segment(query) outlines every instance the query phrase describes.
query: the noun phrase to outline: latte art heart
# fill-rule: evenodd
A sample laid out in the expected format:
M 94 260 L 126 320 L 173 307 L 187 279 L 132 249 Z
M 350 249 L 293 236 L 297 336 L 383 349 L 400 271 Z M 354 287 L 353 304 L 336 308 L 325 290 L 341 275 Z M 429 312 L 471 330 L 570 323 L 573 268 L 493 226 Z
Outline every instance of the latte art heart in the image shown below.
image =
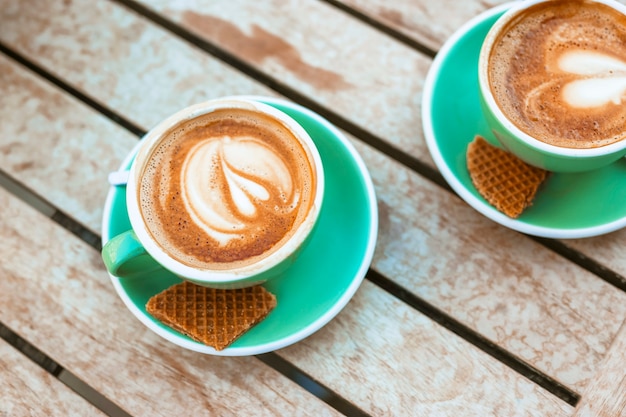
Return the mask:
M 610 104 L 619 105 L 626 96 L 626 63 L 617 58 L 601 53 L 583 50 L 575 50 L 564 53 L 558 60 L 560 70 L 567 74 L 574 74 L 581 77 L 566 84 L 563 90 L 563 97 L 566 102 L 573 107 L 580 108 L 598 107 Z
M 181 123 L 170 131 L 154 150 L 142 175 L 139 199 L 144 220 L 152 236 L 169 255 L 182 263 L 198 268 L 214 269 L 230 269 L 250 265 L 272 254 L 285 244 L 305 220 L 315 199 L 316 175 L 309 152 L 286 126 L 270 117 L 247 109 L 229 109 L 215 111 Z
M 611 105 L 620 105 L 622 100 L 626 99 L 626 63 L 615 57 L 598 52 L 579 49 L 566 51 L 555 57 L 551 56 L 552 50 L 547 51 L 547 63 L 556 62 L 557 65 L 547 66 L 548 80 L 538 85 L 526 95 L 525 104 L 529 117 L 535 120 L 541 120 L 545 107 L 543 103 L 557 101 L 559 91 L 564 104 L 574 109 L 589 109 Z
M 188 153 L 183 164 L 180 178 L 183 201 L 193 221 L 210 236 L 223 245 L 234 239 L 240 238 L 259 222 L 268 206 L 277 212 L 290 213 L 298 205 L 299 193 L 294 189 L 290 171 L 281 156 L 262 142 L 253 137 L 223 137 L 199 142 Z

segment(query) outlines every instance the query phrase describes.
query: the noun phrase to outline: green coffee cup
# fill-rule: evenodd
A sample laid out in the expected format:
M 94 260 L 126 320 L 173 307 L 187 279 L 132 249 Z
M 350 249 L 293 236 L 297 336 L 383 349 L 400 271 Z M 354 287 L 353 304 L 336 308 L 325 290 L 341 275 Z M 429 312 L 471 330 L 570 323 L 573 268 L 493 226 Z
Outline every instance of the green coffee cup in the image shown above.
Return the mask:
M 105 265 L 111 274 L 121 278 L 144 277 L 156 269 L 163 268 L 184 279 L 200 285 L 218 288 L 237 288 L 259 284 L 278 276 L 292 265 L 299 253 L 309 240 L 316 226 L 324 196 L 324 172 L 320 156 L 308 133 L 292 118 L 278 109 L 251 98 L 241 97 L 224 97 L 183 109 L 160 123 L 145 136 L 131 165 L 126 190 L 127 209 L 132 229 L 112 238 L 103 246 L 102 255 Z M 179 150 L 193 140 L 180 168 L 182 174 L 163 185 L 155 179 L 154 186 L 145 178 L 170 178 Z M 209 127 L 219 132 L 216 137 L 192 139 L 192 131 L 204 136 Z M 186 225 L 179 233 L 175 223 L 163 220 L 174 216 Z M 197 235 L 195 246 L 186 242 Z M 165 149 L 172 149 L 166 158 L 161 156 Z M 147 186 L 153 188 L 150 193 L 143 192 Z
M 484 40 L 479 58 L 479 84 L 481 105 L 487 123 L 502 146 L 529 164 L 555 172 L 576 172 L 593 170 L 611 164 L 626 154 L 626 45 L 617 40 L 626 32 L 623 22 L 626 15 L 626 7 L 612 0 L 601 0 L 585 2 L 568 2 L 544 0 L 533 0 L 516 3 L 496 21 Z M 596 13 L 616 24 L 611 28 L 586 22 L 582 17 Z M 616 39 L 615 46 L 607 43 L 611 36 Z M 615 34 L 605 38 L 605 30 Z

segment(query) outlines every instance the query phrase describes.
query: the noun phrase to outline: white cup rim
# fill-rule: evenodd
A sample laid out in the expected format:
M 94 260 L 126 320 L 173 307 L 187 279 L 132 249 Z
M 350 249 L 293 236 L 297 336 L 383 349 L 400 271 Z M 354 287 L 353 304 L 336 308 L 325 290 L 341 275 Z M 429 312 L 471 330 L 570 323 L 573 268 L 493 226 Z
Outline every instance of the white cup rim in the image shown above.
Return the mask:
M 276 266 L 289 257 L 306 239 L 314 228 L 320 213 L 324 192 L 324 175 L 322 161 L 314 142 L 304 128 L 291 117 L 273 106 L 242 96 L 228 96 L 199 103 L 180 110 L 159 123 L 145 135 L 131 166 L 126 192 L 128 213 L 132 228 L 147 252 L 162 266 L 182 278 L 204 283 L 227 284 L 246 280 L 253 276 L 260 274 Z M 305 147 L 309 150 L 316 176 L 315 193 L 313 203 L 305 218 L 291 238 L 273 253 L 253 264 L 231 269 L 202 269 L 189 266 L 171 257 L 153 238 L 143 220 L 138 200 L 137 187 L 144 164 L 143 161 L 150 155 L 162 136 L 173 127 L 185 120 L 189 120 L 216 110 L 229 108 L 239 108 L 252 109 L 275 118 L 292 131 Z
M 604 146 L 589 148 L 569 148 L 549 144 L 533 137 L 516 126 L 503 112 L 497 104 L 489 86 L 488 67 L 488 60 L 491 49 L 501 29 L 521 12 L 537 4 L 549 2 L 554 0 L 524 0 L 516 3 L 501 16 L 489 30 L 482 45 L 479 56 L 479 86 L 483 97 L 491 111 L 504 126 L 508 130 L 528 145 L 542 152 L 565 157 L 594 157 L 612 154 L 626 148 L 626 138 Z M 612 0 L 590 0 L 590 1 L 607 5 L 626 16 L 626 6 Z

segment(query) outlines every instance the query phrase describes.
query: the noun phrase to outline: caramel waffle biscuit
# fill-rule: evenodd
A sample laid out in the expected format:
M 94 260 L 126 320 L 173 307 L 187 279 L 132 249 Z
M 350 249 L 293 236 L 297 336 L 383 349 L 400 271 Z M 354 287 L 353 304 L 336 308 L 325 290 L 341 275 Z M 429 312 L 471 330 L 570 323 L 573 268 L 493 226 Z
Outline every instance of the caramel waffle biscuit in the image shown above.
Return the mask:
M 276 297 L 261 286 L 229 290 L 208 288 L 185 281 L 169 288 L 150 298 L 146 306 L 147 312 L 165 324 L 197 341 L 213 347 L 218 351 L 224 349 L 245 332 L 265 318 L 276 305 Z
M 517 218 L 532 202 L 540 185 L 548 175 L 548 171 L 529 165 L 511 154 L 490 144 L 482 137 L 477 135 L 473 142 L 469 144 L 467 152 L 467 165 L 471 179 L 480 194 L 492 205 L 511 218 Z

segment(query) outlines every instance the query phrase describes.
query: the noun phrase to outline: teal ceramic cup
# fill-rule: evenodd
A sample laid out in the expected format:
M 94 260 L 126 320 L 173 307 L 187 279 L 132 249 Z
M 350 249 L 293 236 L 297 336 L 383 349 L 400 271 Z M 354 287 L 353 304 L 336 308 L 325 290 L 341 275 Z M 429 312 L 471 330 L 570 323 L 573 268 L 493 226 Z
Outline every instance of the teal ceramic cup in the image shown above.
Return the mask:
M 318 150 L 307 132 L 292 118 L 276 108 L 250 98 L 242 97 L 227 97 L 198 104 L 179 111 L 156 126 L 143 138 L 136 155 L 131 165 L 126 190 L 126 202 L 128 215 L 132 228 L 108 240 L 102 250 L 102 257 L 109 272 L 118 278 L 146 278 L 157 269 L 164 268 L 179 277 L 197 284 L 214 288 L 240 288 L 260 284 L 280 275 L 293 264 L 298 255 L 310 239 L 316 227 L 324 196 L 324 170 Z M 150 231 L 142 211 L 140 187 L 144 170 L 152 162 L 155 150 L 167 136 L 168 132 L 182 123 L 215 112 L 236 111 L 241 109 L 252 112 L 271 119 L 286 128 L 304 149 L 314 177 L 311 203 L 303 218 L 291 232 L 290 237 L 268 255 L 259 257 L 252 263 L 244 263 L 235 267 L 199 267 L 183 261 L 166 250 L 164 243 L 158 241 L 159 237 Z M 255 154 L 247 156 L 254 159 L 260 157 Z
M 481 105 L 487 124 L 502 147 L 529 164 L 551 171 L 564 173 L 590 171 L 606 166 L 612 163 L 626 155 L 626 124 L 623 132 L 622 139 L 608 145 L 598 147 L 580 148 L 557 146 L 538 139 L 523 131 L 508 118 L 498 105 L 490 87 L 488 63 L 492 49 L 496 40 L 509 23 L 513 21 L 525 10 L 540 3 L 550 2 L 552 0 L 530 0 L 516 3 L 496 21 L 488 33 L 482 45 L 479 57 L 478 71 L 479 77 L 479 95 Z M 604 4 L 616 10 L 626 16 L 626 7 L 612 0 L 595 0 L 595 2 Z M 626 105 L 626 99 L 621 98 L 621 106 Z

